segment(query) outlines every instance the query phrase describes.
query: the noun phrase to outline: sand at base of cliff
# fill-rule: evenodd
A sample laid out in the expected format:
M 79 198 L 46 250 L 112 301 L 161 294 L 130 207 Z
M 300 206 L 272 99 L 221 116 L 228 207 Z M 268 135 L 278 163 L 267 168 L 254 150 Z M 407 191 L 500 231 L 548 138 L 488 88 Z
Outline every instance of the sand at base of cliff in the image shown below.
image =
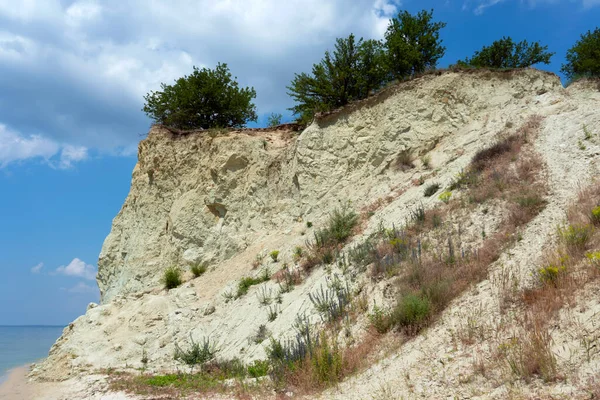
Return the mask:
M 5 380 L 0 383 L 0 400 L 9 400 L 31 399 L 33 395 L 32 387 L 27 382 L 26 375 L 28 371 L 28 366 L 24 366 L 11 370 Z
M 122 393 L 103 393 L 94 388 L 94 384 L 89 384 L 84 380 L 73 380 L 61 382 L 44 383 L 34 382 L 30 381 L 27 377 L 29 370 L 29 366 L 24 366 L 10 370 L 5 380 L 0 382 L 0 400 L 108 400 L 131 400 L 135 398 Z

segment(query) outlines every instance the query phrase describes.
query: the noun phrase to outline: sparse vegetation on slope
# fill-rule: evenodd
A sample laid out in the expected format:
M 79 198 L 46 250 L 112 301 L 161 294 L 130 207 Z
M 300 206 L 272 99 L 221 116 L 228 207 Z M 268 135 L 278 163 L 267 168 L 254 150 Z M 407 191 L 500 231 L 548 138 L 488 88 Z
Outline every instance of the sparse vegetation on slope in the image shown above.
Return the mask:
M 173 266 L 166 269 L 164 272 L 162 280 L 164 285 L 166 289 L 173 289 L 181 285 L 182 281 L 181 276 L 181 270 L 177 267 Z

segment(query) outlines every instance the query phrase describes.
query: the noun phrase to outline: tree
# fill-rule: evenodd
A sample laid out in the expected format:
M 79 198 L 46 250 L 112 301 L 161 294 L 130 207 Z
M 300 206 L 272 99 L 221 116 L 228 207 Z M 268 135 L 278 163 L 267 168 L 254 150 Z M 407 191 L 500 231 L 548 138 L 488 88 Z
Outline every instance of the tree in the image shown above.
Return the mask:
M 385 36 L 385 47 L 387 51 L 388 66 L 389 70 L 398 80 L 436 67 L 438 60 L 445 54 L 445 49 L 439 37 L 439 31 L 447 25 L 443 22 L 433 22 L 433 10 L 428 12 L 424 10 L 414 16 L 406 11 L 400 12 L 397 17 L 390 20 Z
M 205 68 L 199 69 L 195 66 L 192 75 L 181 77 L 172 85 L 161 84 L 161 91 L 152 91 L 144 97 L 146 102 L 142 110 L 155 122 L 181 129 L 207 129 L 217 127 L 242 127 L 249 121 L 257 121 L 256 106 L 251 102 L 256 96 L 255 88 L 239 88 L 236 79 L 232 77 L 226 64 L 219 63 L 214 70 Z
M 581 36 L 580 40 L 578 40 L 572 48 L 568 50 L 566 58 L 568 62 L 562 65 L 561 71 L 571 80 L 580 77 L 600 77 L 600 28 L 596 28 L 593 32 L 589 31 Z
M 379 88 L 385 80 L 386 72 L 383 63 L 383 49 L 380 42 L 373 40 L 362 41 L 363 39 L 356 40 L 352 33 L 348 38 L 337 38 L 333 53 L 326 51 L 325 55 L 321 62 L 313 65 L 312 74 L 303 73 L 296 74 L 288 88 L 288 94 L 298 103 L 289 110 L 300 116 L 299 120 L 304 123 L 309 122 L 315 112 L 327 111 L 343 106 L 351 101 L 367 97 L 371 91 Z
M 509 37 L 503 37 L 502 39 L 495 41 L 489 46 L 484 46 L 480 51 L 476 51 L 471 59 L 467 58 L 463 61 L 458 62 L 458 66 L 465 66 L 495 68 L 525 68 L 540 63 L 549 64 L 551 57 L 555 54 L 547 51 L 548 46 L 543 46 L 538 42 L 528 43 L 526 40 L 516 43 Z
M 283 117 L 282 114 L 278 113 L 271 113 L 271 114 L 268 118 L 268 126 L 270 127 L 274 127 L 280 125 Z

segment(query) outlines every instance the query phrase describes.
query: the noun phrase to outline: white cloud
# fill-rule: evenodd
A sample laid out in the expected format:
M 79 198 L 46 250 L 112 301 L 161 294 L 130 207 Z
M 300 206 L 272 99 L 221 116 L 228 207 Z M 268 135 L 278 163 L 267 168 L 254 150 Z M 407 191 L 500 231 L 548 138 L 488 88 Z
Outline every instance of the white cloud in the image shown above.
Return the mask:
M 100 16 L 102 10 L 101 6 L 94 1 L 77 1 L 69 6 L 66 10 L 66 21 L 68 25 L 74 26 L 78 26 L 84 23 L 94 20 Z
M 89 293 L 94 294 L 98 294 L 99 290 L 97 286 L 94 286 L 88 285 L 83 282 L 80 282 L 74 286 L 70 288 L 60 288 L 70 293 L 81 294 L 87 294 Z
M 56 273 L 63 275 L 83 278 L 89 280 L 95 280 L 96 276 L 96 269 L 94 266 L 87 264 L 83 261 L 75 257 L 67 266 L 61 266 L 56 269 Z
M 22 135 L 7 128 L 6 125 L 0 124 L 0 169 L 12 163 L 26 160 L 40 158 L 50 165 L 62 169 L 72 168 L 73 163 L 85 160 L 88 155 L 86 147 L 67 145 L 62 145 L 41 135 Z M 55 156 L 59 159 L 57 162 L 52 161 Z
M 46 160 L 58 153 L 60 146 L 55 142 L 39 135 L 23 136 L 10 130 L 4 125 L 0 124 L 0 168 L 5 166 L 12 162 L 24 160 L 32 158 L 42 158 Z
M 67 169 L 71 167 L 74 162 L 78 162 L 87 159 L 88 155 L 87 148 L 80 146 L 65 145 L 62 150 L 60 157 L 59 168 L 63 169 Z
M 41 271 L 44 265 L 44 263 L 42 262 L 38 263 L 38 264 L 31 268 L 31 272 L 34 274 L 39 274 Z
M 463 10 L 468 10 L 472 9 L 476 15 L 480 15 L 484 13 L 486 9 L 494 6 L 500 3 L 503 3 L 508 0 L 466 0 L 463 4 Z M 540 5 L 551 4 L 555 4 L 561 2 L 561 0 L 519 0 L 520 3 L 524 3 L 533 8 Z M 589 8 L 600 4 L 600 0 L 570 0 L 571 3 L 581 3 L 584 8 Z

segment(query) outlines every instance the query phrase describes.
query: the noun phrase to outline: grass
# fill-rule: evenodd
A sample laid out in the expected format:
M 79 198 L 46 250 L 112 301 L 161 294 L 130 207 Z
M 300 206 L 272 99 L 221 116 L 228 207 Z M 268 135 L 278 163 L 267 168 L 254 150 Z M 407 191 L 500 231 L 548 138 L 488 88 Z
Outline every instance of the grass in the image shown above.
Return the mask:
M 304 271 L 308 272 L 317 265 L 322 263 L 329 264 L 335 261 L 341 247 L 354 232 L 359 220 L 358 214 L 351 209 L 348 203 L 342 207 L 335 209 L 329 216 L 326 226 L 314 232 L 314 241 L 307 243 L 307 251 L 303 259 L 299 264 Z
M 248 277 L 242 278 L 238 284 L 237 291 L 235 297 L 236 299 L 241 297 L 247 294 L 250 287 L 261 284 L 261 283 L 269 281 L 271 276 L 269 271 L 266 267 L 262 272 L 260 276 L 256 277 Z
M 526 328 L 523 336 L 518 337 L 514 337 L 509 341 L 500 345 L 498 352 L 500 357 L 503 358 L 513 374 L 519 378 L 529 381 L 538 376 L 546 382 L 554 381 L 558 378 L 557 369 L 557 362 L 556 357 L 551 349 L 552 339 L 546 327 L 542 324 L 538 322 L 530 322 Z
M 208 263 L 206 262 L 202 262 L 204 263 L 196 263 L 192 265 L 190 269 L 191 271 L 195 277 L 199 277 L 200 276 L 206 272 L 208 267 Z
M 565 227 L 558 227 L 558 233 L 560 237 L 566 246 L 570 249 L 580 249 L 584 248 L 590 239 L 593 227 L 590 225 L 571 224 Z
M 164 285 L 167 290 L 174 289 L 182 284 L 181 271 L 178 267 L 173 266 L 168 268 L 164 271 L 162 281 Z
M 425 188 L 424 192 L 424 196 L 426 197 L 430 197 L 436 193 L 440 188 L 440 185 L 437 183 L 432 183 Z
M 270 362 L 266 360 L 257 360 L 247 366 L 238 359 L 224 361 L 214 360 L 204 365 L 202 370 L 195 373 L 177 373 L 161 375 L 143 374 L 138 376 L 122 373 L 111 373 L 108 379 L 111 389 L 146 396 L 157 396 L 157 398 L 181 398 L 189 395 L 227 393 L 235 393 L 242 398 L 247 398 L 250 391 L 259 392 L 263 389 L 257 384 L 253 386 L 243 381 L 248 378 L 260 378 L 267 375 L 270 367 Z
M 209 338 L 203 338 L 201 343 L 195 341 L 190 337 L 191 344 L 189 349 L 185 350 L 181 349 L 176 343 L 175 348 L 174 359 L 187 365 L 192 369 L 198 365 L 202 365 L 214 359 L 217 350 L 215 345 L 211 342 Z
M 280 253 L 279 250 L 274 250 L 270 252 L 269 255 L 273 261 L 273 262 L 277 262 L 278 261 L 278 257 Z

